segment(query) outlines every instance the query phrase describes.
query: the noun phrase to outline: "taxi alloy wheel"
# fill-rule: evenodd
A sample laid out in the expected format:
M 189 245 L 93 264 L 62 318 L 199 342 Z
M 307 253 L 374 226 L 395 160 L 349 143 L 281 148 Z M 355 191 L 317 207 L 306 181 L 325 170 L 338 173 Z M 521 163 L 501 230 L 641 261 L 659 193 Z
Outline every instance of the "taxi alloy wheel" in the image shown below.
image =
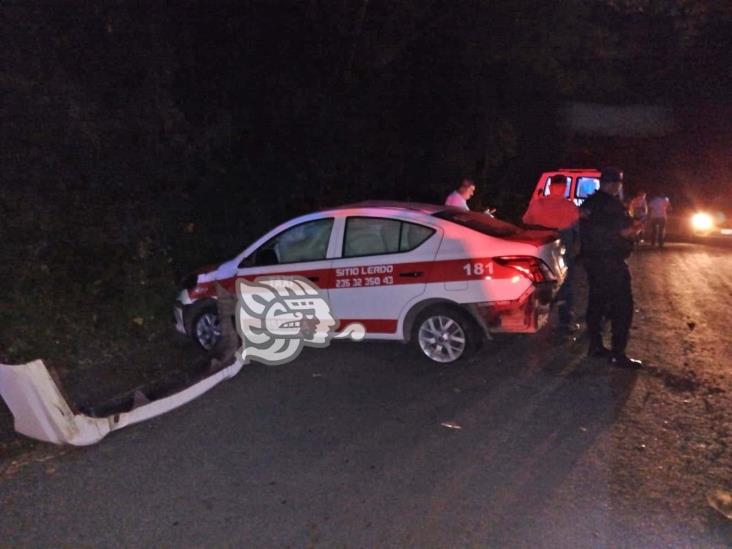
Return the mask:
M 193 336 L 198 345 L 208 352 L 212 349 L 221 337 L 221 328 L 216 308 L 205 308 L 194 320 L 193 325 Z
M 416 341 L 423 354 L 432 361 L 445 364 L 454 362 L 463 357 L 468 355 L 470 350 L 474 347 L 475 332 L 471 323 L 464 315 L 452 310 L 440 307 L 426 311 L 418 320 L 416 331 Z

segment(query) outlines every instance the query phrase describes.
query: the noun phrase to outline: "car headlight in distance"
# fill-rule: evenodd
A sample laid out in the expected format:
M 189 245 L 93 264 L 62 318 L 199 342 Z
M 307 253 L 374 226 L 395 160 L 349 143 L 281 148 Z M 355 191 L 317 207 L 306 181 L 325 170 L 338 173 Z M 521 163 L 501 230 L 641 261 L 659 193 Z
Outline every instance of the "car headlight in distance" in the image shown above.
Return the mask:
M 714 225 L 714 221 L 711 215 L 703 212 L 698 212 L 692 215 L 691 222 L 692 228 L 697 231 L 702 232 L 710 231 Z

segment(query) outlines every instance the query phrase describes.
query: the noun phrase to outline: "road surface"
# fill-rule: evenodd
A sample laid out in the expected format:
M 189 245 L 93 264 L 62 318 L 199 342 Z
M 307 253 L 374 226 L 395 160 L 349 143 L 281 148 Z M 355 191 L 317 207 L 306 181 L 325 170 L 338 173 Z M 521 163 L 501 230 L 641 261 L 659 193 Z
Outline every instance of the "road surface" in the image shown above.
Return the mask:
M 40 444 L 0 465 L 0 546 L 123 546 L 444 547 L 465 546 L 584 547 L 724 547 L 732 543 L 732 522 L 707 506 L 706 493 L 717 488 L 732 490 L 732 250 L 673 243 L 664 250 L 640 249 L 631 260 L 637 311 L 629 353 L 649 361 L 641 373 L 611 369 L 604 361 L 585 359 L 585 341 L 556 346 L 547 333 L 497 340 L 460 367 L 440 367 L 421 361 L 411 348 L 395 343 L 334 343 L 329 350 L 306 350 L 295 363 L 276 367 L 252 366 L 192 404 L 144 424 L 114 433 L 94 448 L 59 449 Z

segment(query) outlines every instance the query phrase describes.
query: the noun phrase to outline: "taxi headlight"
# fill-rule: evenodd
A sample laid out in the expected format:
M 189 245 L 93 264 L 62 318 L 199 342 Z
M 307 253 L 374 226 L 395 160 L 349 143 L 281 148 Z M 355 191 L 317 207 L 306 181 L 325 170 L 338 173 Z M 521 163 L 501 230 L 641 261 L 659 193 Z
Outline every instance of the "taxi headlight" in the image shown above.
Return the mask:
M 691 224 L 693 229 L 697 231 L 708 231 L 712 229 L 714 225 L 714 221 L 711 215 L 702 212 L 698 212 L 693 215 L 691 219 Z

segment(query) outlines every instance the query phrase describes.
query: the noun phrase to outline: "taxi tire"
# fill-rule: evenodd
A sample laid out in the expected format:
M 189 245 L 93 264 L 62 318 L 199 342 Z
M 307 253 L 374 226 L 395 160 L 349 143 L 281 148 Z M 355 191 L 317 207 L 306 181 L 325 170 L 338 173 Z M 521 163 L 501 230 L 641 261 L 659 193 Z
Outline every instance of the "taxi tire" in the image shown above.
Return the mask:
M 473 318 L 466 312 L 456 306 L 442 305 L 436 305 L 428 308 L 421 312 L 417 317 L 413 327 L 412 339 L 416 350 L 424 359 L 429 361 L 434 364 L 451 364 L 468 358 L 477 352 L 483 343 L 483 337 L 479 327 Z M 420 343 L 420 331 L 423 325 L 430 318 L 436 319 L 440 318 L 452 320 L 459 326 L 465 337 L 465 344 L 461 353 L 455 358 L 451 360 L 438 360 L 429 356 Z
M 218 309 L 216 303 L 204 307 L 197 312 L 191 323 L 191 337 L 198 346 L 205 351 L 210 352 L 215 346 L 218 341 L 221 337 L 221 331 L 218 318 Z M 203 322 L 211 326 L 211 321 L 215 318 L 218 329 L 218 337 L 209 344 L 205 344 L 199 337 L 199 324 Z M 202 326 L 200 327 L 203 329 L 206 327 Z

